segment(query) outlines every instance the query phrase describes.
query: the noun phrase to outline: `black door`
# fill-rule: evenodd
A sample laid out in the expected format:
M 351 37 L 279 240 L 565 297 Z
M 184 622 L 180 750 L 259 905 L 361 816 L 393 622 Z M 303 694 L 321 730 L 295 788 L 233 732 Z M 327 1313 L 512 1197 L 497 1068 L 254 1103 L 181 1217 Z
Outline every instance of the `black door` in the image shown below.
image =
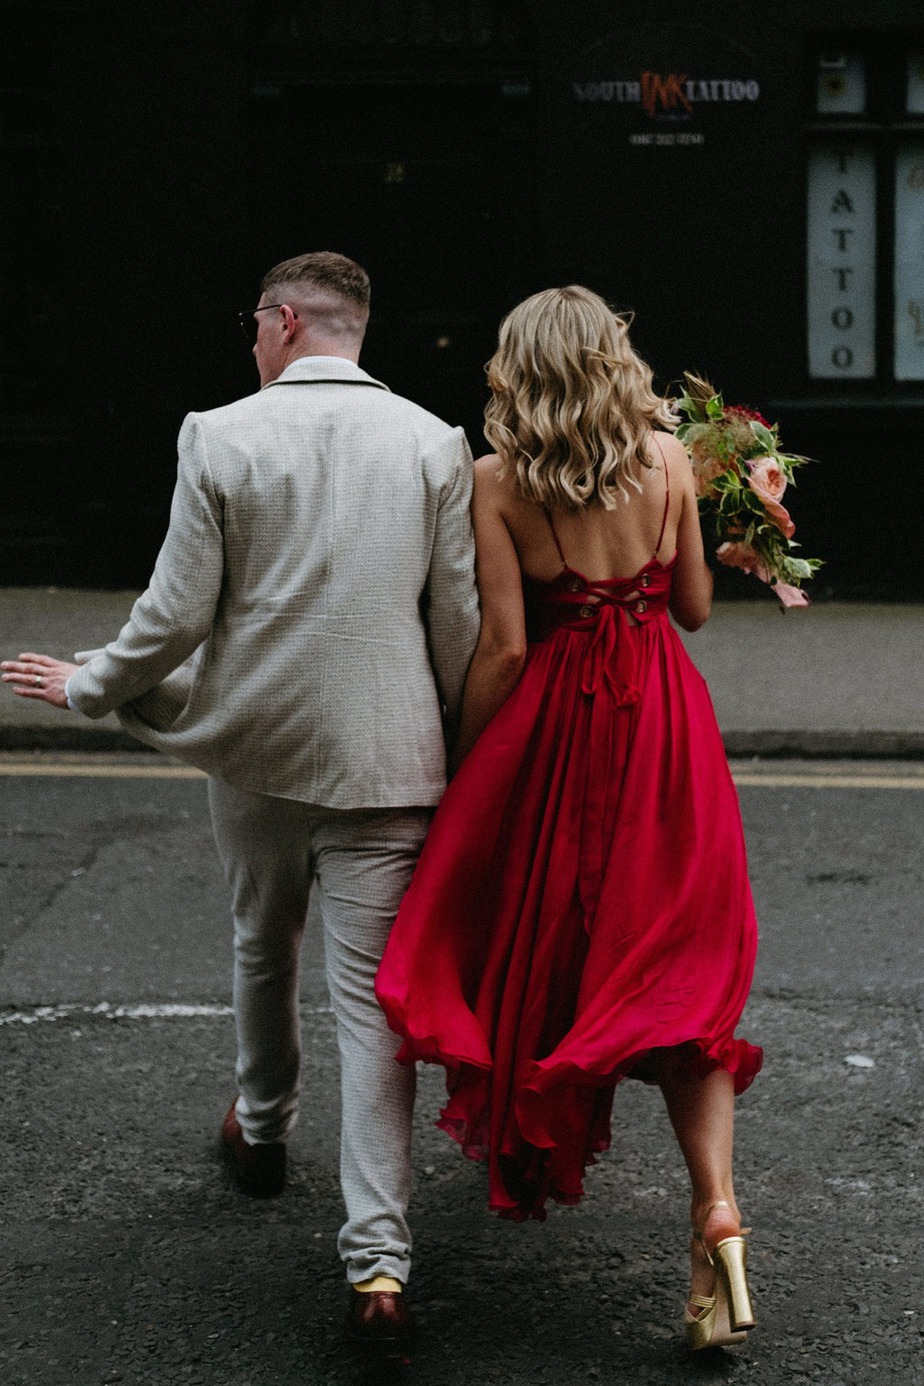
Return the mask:
M 507 309 L 533 288 L 541 251 L 536 223 L 532 103 L 527 84 L 446 81 L 265 86 L 254 91 L 252 137 L 252 238 L 254 279 L 278 260 L 310 250 L 334 250 L 357 259 L 372 279 L 372 316 L 361 364 L 396 390 L 451 422 L 465 425 L 475 452 L 483 449 L 484 364 L 493 350 L 498 321 Z

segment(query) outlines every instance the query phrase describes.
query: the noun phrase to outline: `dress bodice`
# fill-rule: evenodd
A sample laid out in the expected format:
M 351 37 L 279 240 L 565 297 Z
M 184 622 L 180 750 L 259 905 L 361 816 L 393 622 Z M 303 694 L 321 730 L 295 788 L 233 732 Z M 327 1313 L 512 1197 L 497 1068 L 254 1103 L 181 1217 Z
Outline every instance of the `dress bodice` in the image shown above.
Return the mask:
M 549 509 L 544 511 L 563 569 L 553 581 L 544 581 L 522 574 L 527 638 L 529 642 L 543 642 L 559 632 L 588 632 L 586 648 L 580 682 L 584 693 L 594 696 L 607 685 L 619 706 L 635 704 L 641 696 L 637 678 L 635 642 L 630 638 L 628 616 L 634 625 L 643 625 L 664 615 L 667 609 L 676 554 L 664 565 L 657 556 L 663 542 L 670 502 L 669 477 L 665 466 L 666 495 L 660 531 L 651 559 L 631 577 L 593 580 L 569 565 Z M 597 716 L 598 724 L 604 715 L 601 710 Z
M 667 611 L 676 554 L 665 564 L 657 558 L 664 538 L 670 503 L 669 472 L 664 462 L 665 500 L 659 534 L 650 560 L 631 577 L 593 580 L 569 565 L 550 510 L 544 506 L 544 513 L 562 565 L 560 574 L 549 582 L 523 575 L 523 585 L 527 638 L 531 642 L 544 640 L 560 629 L 596 631 L 594 641 L 612 647 L 616 642 L 617 629 L 625 629 L 627 614 L 635 625 L 643 625 Z

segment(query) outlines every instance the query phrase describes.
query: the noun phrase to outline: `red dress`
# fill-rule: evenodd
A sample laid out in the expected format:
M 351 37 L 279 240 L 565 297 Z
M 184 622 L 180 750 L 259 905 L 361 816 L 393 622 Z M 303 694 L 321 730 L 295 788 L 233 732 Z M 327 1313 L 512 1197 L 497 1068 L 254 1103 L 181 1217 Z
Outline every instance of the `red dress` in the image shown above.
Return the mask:
M 652 559 L 633 578 L 591 581 L 568 566 L 549 515 L 564 571 L 550 584 L 523 577 L 529 647 L 521 679 L 465 760 L 442 800 L 383 958 L 375 989 L 392 1028 L 405 1039 L 398 1060 L 439 1062 L 446 1067 L 449 1098 L 439 1123 L 470 1157 L 489 1161 L 489 1207 L 506 1218 L 542 1217 L 546 1199 L 573 1204 L 582 1195 L 584 1168 L 609 1144 L 614 1088 L 624 1076 L 646 1077 L 644 1060 L 652 1049 L 680 1046 L 694 1073 L 726 1068 L 740 1093 L 760 1070 L 761 1051 L 733 1034 L 748 995 L 756 953 L 756 929 L 738 801 L 705 683 L 666 616 L 673 564 Z

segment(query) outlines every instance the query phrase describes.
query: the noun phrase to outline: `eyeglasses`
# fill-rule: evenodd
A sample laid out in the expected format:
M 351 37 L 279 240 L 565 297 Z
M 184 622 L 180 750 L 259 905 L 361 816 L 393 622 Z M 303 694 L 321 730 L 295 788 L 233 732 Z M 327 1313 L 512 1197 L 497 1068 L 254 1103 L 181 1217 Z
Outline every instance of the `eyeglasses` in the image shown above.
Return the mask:
M 245 310 L 237 313 L 238 320 L 243 334 L 250 344 L 254 345 L 257 339 L 258 325 L 254 319 L 253 314 L 283 307 L 283 304 L 271 304 L 256 308 L 252 310 Z M 298 314 L 293 312 L 293 316 L 297 318 Z

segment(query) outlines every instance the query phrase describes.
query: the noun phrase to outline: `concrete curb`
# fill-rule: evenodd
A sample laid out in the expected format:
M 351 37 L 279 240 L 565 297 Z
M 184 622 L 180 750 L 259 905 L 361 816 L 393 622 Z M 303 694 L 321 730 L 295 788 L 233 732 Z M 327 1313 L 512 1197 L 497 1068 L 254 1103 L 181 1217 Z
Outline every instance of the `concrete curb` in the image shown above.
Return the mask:
M 707 684 L 729 757 L 924 760 L 924 709 L 919 692 L 924 685 L 924 604 L 823 603 L 782 619 L 774 601 L 766 600 L 716 602 L 710 621 L 698 632 L 679 635 Z M 137 593 L 72 589 L 0 588 L 0 648 L 7 653 L 38 648 L 59 658 L 72 659 L 74 650 L 104 645 L 127 620 Z M 123 730 L 114 713 L 93 721 L 10 695 L 0 692 L 0 752 L 142 753 L 143 748 Z
M 26 752 L 39 751 L 62 752 L 134 752 L 153 755 L 157 753 L 124 731 L 92 726 L 64 725 L 60 727 L 17 725 L 0 725 L 0 752 Z
M 727 755 L 731 758 L 758 756 L 769 758 L 830 759 L 924 759 L 924 733 L 912 731 L 839 731 L 778 730 L 756 731 L 724 731 L 723 740 Z

